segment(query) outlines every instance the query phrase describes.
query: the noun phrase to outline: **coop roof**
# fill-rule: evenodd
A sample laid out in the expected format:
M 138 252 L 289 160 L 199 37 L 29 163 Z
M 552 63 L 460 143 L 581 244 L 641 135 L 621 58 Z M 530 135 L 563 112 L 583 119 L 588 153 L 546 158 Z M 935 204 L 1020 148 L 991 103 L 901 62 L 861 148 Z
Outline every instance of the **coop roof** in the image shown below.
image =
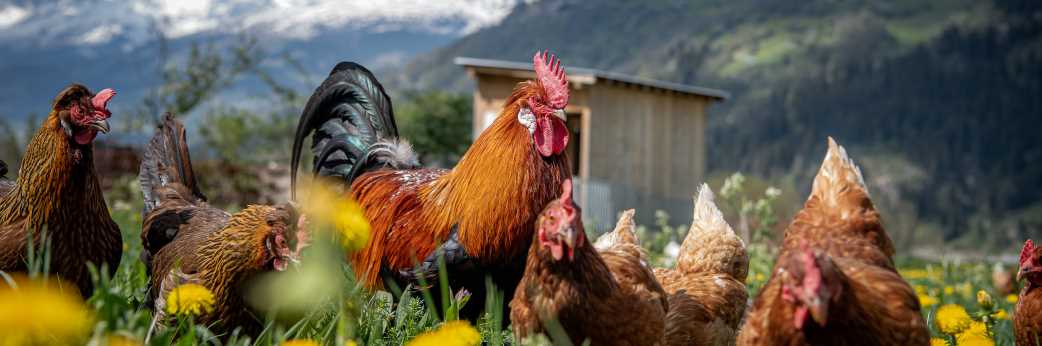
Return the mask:
M 603 80 L 676 92 L 686 94 L 702 96 L 720 100 L 728 99 L 731 95 L 726 91 L 698 86 L 661 81 L 595 69 L 570 66 L 564 66 L 570 82 L 584 84 L 594 84 L 599 80 Z M 457 57 L 454 61 L 456 65 L 488 71 L 522 71 L 534 74 L 531 63 L 466 57 Z

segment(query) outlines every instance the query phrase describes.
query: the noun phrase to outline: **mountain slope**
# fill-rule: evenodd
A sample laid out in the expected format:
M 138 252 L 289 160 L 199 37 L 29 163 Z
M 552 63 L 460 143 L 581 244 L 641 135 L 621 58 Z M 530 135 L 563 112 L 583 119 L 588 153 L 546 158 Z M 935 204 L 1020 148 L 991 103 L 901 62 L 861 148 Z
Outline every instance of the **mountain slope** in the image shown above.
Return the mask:
M 569 65 L 599 68 L 664 80 L 722 88 L 732 92 L 733 98 L 711 109 L 708 170 L 718 172 L 740 170 L 792 181 L 808 181 L 827 135 L 835 136 L 865 156 L 873 190 L 885 196 L 879 204 L 904 228 L 894 231 L 909 244 L 921 227 L 939 228 L 943 239 L 974 237 L 1005 246 L 1004 239 L 1042 235 L 1042 224 L 1025 212 L 1042 202 L 1042 147 L 1037 139 L 1037 120 L 1042 111 L 1040 101 L 1042 54 L 1042 15 L 1038 1 L 813 1 L 796 3 L 751 1 L 657 1 L 649 4 L 620 1 L 589 2 L 563 0 L 521 4 L 499 24 L 473 33 L 448 46 L 420 56 L 397 71 L 401 87 L 467 89 L 469 81 L 452 60 L 455 55 L 524 61 L 537 49 L 548 48 L 559 53 Z

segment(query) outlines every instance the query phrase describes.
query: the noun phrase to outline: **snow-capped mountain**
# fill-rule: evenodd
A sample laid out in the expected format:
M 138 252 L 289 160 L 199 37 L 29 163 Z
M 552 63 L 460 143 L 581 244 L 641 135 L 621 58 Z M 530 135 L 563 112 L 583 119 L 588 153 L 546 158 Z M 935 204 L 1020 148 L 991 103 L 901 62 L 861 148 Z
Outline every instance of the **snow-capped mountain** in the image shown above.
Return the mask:
M 80 82 L 96 89 L 112 86 L 121 92 L 114 107 L 134 105 L 144 92 L 158 83 L 159 38 L 163 37 L 170 56 L 175 57 L 193 43 L 224 44 L 244 33 L 257 38 L 265 51 L 272 55 L 290 54 L 313 74 L 322 75 L 339 60 L 354 60 L 375 68 L 387 68 L 483 27 L 496 24 L 511 11 L 518 0 L 446 1 L 398 0 L 386 1 L 286 0 L 216 0 L 38 1 L 0 1 L 0 71 L 6 78 L 0 81 L 0 117 L 24 118 L 30 112 L 45 113 L 50 100 L 59 89 L 71 82 Z

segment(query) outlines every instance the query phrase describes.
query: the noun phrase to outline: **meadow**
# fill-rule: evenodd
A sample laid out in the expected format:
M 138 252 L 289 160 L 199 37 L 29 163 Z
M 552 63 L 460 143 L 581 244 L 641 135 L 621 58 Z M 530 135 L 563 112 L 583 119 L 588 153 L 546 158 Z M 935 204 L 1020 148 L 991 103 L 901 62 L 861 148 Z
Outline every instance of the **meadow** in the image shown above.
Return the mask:
M 488 313 L 474 324 L 457 320 L 456 313 L 463 304 L 484 304 L 488 311 L 499 311 L 507 301 L 501 294 L 482 302 L 470 301 L 466 291 L 443 299 L 453 302 L 440 311 L 430 308 L 431 297 L 427 292 L 417 293 L 407 290 L 397 302 L 389 292 L 368 292 L 357 285 L 349 267 L 343 260 L 345 252 L 355 250 L 364 242 L 368 225 L 347 225 L 353 234 L 332 230 L 337 227 L 318 226 L 317 239 L 300 264 L 277 276 L 261 277 L 252 287 L 249 302 L 265 315 L 257 317 L 267 321 L 263 333 L 253 339 L 236 333 L 220 338 L 203 325 L 194 323 L 191 309 L 205 310 L 212 301 L 186 299 L 180 311 L 170 311 L 178 317 L 170 326 L 155 328 L 148 344 L 279 345 L 475 345 L 479 343 L 490 345 L 515 344 L 508 326 L 504 326 L 504 316 Z M 46 287 L 36 284 L 47 280 L 45 272 L 49 255 L 45 249 L 30 249 L 30 279 L 8 274 L 2 276 L 15 290 L 0 290 L 0 329 L 15 330 L 0 335 L 0 344 L 50 344 L 139 345 L 144 343 L 153 324 L 153 314 L 146 304 L 148 276 L 140 259 L 141 243 L 138 237 L 141 225 L 140 199 L 135 199 L 136 180 L 128 179 L 123 182 L 129 193 L 109 202 L 111 213 L 122 229 L 125 243 L 123 258 L 114 275 L 95 274 L 96 291 L 88 301 L 57 292 L 53 285 Z M 1013 345 L 1011 317 L 1017 296 L 998 295 L 991 283 L 992 263 L 929 262 L 900 256 L 897 262 L 902 275 L 916 290 L 936 345 Z M 674 244 L 683 238 L 686 226 L 670 226 L 662 213 L 656 226 L 642 226 L 637 230 L 655 266 L 671 265 Z M 751 257 L 748 284 L 752 296 L 767 280 L 773 259 L 772 249 L 758 230 L 748 248 Z M 529 340 L 526 344 L 561 344 L 563 330 L 552 330 L 548 335 Z M 740 183 L 728 178 L 723 196 Z M 762 219 L 771 212 L 769 208 L 759 210 L 756 217 Z M 438 285 L 447 285 L 447 278 L 441 276 Z M 750 204 L 765 204 L 753 199 Z

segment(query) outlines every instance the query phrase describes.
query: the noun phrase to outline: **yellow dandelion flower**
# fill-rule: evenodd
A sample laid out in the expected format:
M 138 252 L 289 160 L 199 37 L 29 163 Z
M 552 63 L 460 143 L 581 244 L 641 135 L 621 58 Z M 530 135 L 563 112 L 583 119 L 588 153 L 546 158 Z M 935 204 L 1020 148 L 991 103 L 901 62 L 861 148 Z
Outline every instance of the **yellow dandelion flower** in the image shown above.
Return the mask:
M 969 325 L 963 332 L 959 334 L 959 337 L 973 337 L 977 336 L 981 337 L 990 338 L 988 334 L 987 326 L 982 322 L 976 321 L 972 321 Z
M 343 247 L 348 251 L 353 251 L 363 248 L 369 240 L 370 232 L 370 225 L 361 206 L 352 199 L 341 193 L 336 188 L 323 184 L 313 184 L 310 188 L 310 194 L 304 204 L 303 208 L 309 218 L 321 226 L 328 227 L 336 231 Z
M 927 288 L 923 285 L 918 285 L 918 284 L 913 286 L 914 289 L 917 294 L 926 294 L 927 290 Z
M 766 278 L 764 274 L 762 273 L 756 273 L 754 279 L 755 277 L 755 281 L 760 282 L 765 281 Z
M 477 330 L 467 322 L 463 321 L 450 321 L 445 323 L 436 330 L 422 334 L 408 343 L 407 346 L 430 346 L 434 345 L 455 346 L 472 346 L 479 345 L 481 341 L 481 337 Z
M 995 318 L 1003 320 L 1008 320 L 1009 316 L 1007 311 L 1003 309 L 999 309 L 994 315 Z
M 927 307 L 927 308 L 932 306 L 938 304 L 939 301 L 935 298 L 931 296 L 923 294 L 918 294 L 918 298 L 920 303 L 922 307 Z
M 18 288 L 11 288 L 0 282 L 0 333 L 3 343 L 16 344 L 41 344 L 66 343 L 70 344 L 81 343 L 89 334 L 93 321 L 92 315 L 80 297 L 78 291 L 72 292 L 67 286 L 64 290 L 59 286 L 47 282 L 32 281 L 20 276 L 13 279 Z
M 950 286 L 944 286 L 943 291 L 946 296 L 948 296 L 954 294 L 955 289 L 953 288 L 955 287 L 948 285 Z
M 983 290 L 979 290 L 976 295 L 977 301 L 982 308 L 986 310 L 990 310 L 994 305 L 993 299 L 990 294 Z
M 308 339 L 294 339 L 292 340 L 287 340 L 280 345 L 284 346 L 321 346 L 318 342 Z
M 993 339 L 989 337 L 985 336 L 973 335 L 968 335 L 964 336 L 961 333 L 957 338 L 956 342 L 958 346 L 994 346 L 995 344 Z
M 930 346 L 948 346 L 946 341 L 944 339 L 938 338 L 931 338 L 930 341 Z
M 972 320 L 964 307 L 956 304 L 947 304 L 940 307 L 937 312 L 935 322 L 938 330 L 945 334 L 954 335 L 959 333 L 968 328 Z
M 208 313 L 212 311 L 215 300 L 212 292 L 207 288 L 197 284 L 184 284 L 174 288 L 167 296 L 165 310 L 168 314 L 175 315 L 186 315 L 197 316 Z
M 1018 296 L 1014 294 L 1010 294 L 1006 296 L 1006 301 L 1011 304 L 1016 304 L 1018 300 Z

